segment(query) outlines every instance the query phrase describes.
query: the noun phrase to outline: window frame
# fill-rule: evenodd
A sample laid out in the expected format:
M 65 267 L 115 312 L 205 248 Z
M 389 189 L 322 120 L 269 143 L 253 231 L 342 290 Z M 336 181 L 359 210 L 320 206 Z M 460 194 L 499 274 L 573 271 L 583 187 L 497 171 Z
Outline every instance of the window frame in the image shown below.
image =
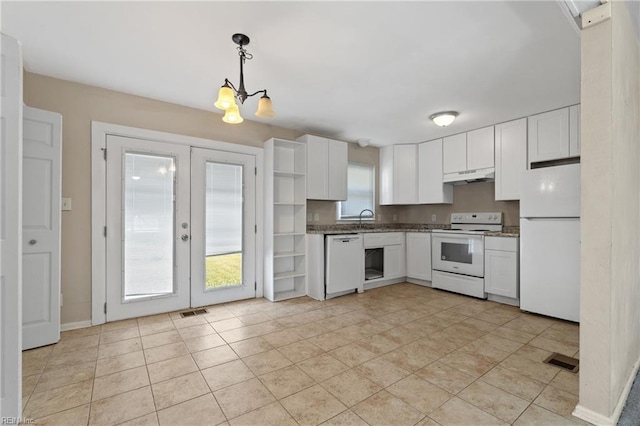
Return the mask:
M 348 161 L 347 168 L 351 165 L 363 166 L 372 169 L 372 192 L 371 197 L 372 203 L 371 210 L 374 212 L 372 217 L 367 216 L 362 218 L 362 222 L 375 222 L 376 212 L 376 167 L 374 164 L 357 162 L 353 161 Z M 360 218 L 357 216 L 341 216 L 341 210 L 342 204 L 346 201 L 340 201 L 336 203 L 336 220 L 342 222 L 360 221 Z M 349 193 L 348 172 L 347 173 L 347 198 Z

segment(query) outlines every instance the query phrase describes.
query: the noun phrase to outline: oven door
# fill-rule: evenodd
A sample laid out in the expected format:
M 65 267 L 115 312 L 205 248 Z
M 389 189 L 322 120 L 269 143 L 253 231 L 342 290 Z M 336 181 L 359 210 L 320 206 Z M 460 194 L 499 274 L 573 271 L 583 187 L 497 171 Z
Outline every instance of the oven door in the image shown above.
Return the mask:
M 432 233 L 432 261 L 433 269 L 436 270 L 473 276 L 482 278 L 484 275 L 484 258 L 483 235 L 455 234 L 448 234 Z

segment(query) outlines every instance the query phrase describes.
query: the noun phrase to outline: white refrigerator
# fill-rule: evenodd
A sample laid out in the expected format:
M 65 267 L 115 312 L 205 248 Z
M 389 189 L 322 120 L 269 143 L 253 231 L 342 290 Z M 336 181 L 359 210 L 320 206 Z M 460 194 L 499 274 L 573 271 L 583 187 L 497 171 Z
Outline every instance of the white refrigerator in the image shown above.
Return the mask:
M 524 171 L 521 183 L 520 216 L 520 309 L 570 321 L 579 322 L 580 252 L 580 164 L 572 164 Z

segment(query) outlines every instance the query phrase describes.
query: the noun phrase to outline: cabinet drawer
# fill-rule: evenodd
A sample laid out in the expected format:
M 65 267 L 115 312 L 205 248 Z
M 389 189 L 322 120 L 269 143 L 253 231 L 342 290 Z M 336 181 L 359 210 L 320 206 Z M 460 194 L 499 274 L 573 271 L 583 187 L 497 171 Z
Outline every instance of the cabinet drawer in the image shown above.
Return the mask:
M 402 244 L 404 243 L 404 233 L 400 232 L 392 232 L 388 233 L 364 233 L 364 244 L 365 248 L 371 248 Z
M 517 252 L 518 248 L 519 238 L 515 237 L 496 237 L 486 236 L 485 239 L 485 250 L 497 250 L 504 251 Z

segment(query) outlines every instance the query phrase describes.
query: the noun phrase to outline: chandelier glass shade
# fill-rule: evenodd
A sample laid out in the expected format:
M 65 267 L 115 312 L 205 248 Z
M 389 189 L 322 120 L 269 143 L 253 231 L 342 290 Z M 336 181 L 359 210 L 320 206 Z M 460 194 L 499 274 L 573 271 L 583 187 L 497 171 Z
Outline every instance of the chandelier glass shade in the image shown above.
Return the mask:
M 260 90 L 250 94 L 246 91 L 244 83 L 244 74 L 243 70 L 245 61 L 253 58 L 252 54 L 248 53 L 244 47 L 249 44 L 250 38 L 243 34 L 233 34 L 232 39 L 239 47 L 237 48 L 240 58 L 240 81 L 238 89 L 227 78 L 220 89 L 214 106 L 226 112 L 222 120 L 227 123 L 236 124 L 241 123 L 243 119 L 240 113 L 237 101 L 241 104 L 248 98 L 258 94 L 262 94 L 258 103 L 258 108 L 255 115 L 260 118 L 271 118 L 275 117 L 272 102 L 268 94 L 266 89 Z

